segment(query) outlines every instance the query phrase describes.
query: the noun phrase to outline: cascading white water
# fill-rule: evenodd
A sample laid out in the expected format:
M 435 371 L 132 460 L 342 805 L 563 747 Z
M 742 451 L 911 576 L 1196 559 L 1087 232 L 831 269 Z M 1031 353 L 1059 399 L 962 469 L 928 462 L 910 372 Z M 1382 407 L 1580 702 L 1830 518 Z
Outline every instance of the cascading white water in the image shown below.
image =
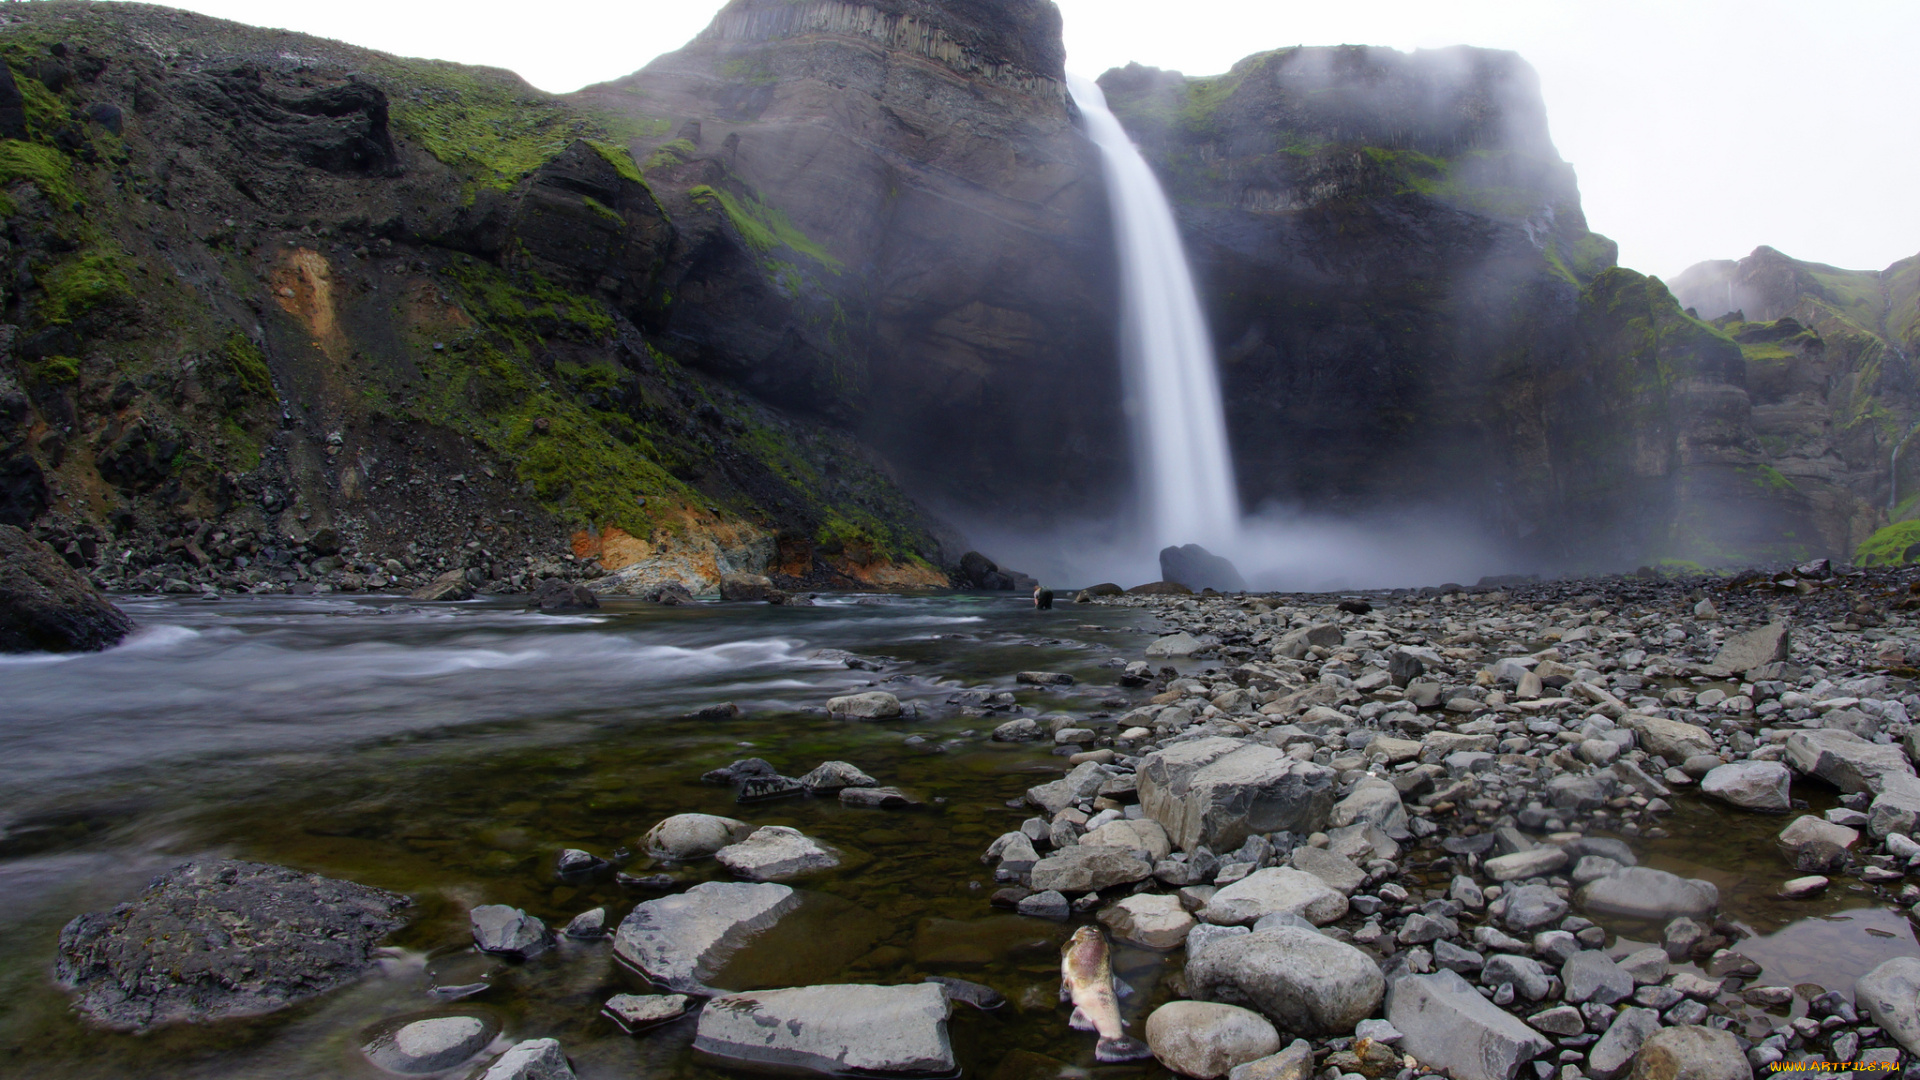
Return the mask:
M 1173 214 L 1162 187 L 1093 82 L 1069 74 L 1068 89 L 1086 119 L 1089 135 L 1101 151 L 1123 272 L 1123 376 L 1140 487 L 1148 527 L 1155 546 L 1198 542 L 1217 551 L 1234 548 L 1241 521 L 1213 350 Z

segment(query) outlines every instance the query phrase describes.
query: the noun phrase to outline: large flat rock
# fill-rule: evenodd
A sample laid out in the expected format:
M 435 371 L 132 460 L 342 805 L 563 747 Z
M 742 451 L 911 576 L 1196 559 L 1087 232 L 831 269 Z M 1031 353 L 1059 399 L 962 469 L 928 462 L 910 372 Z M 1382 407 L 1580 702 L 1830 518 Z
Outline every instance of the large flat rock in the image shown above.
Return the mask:
M 1635 865 L 1584 885 L 1576 895 L 1577 904 L 1587 913 L 1651 920 L 1665 920 L 1681 916 L 1698 919 L 1713 911 L 1719 900 L 1717 887 L 1706 880 L 1682 878 L 1670 872 Z
M 1547 1040 L 1516 1017 L 1495 1006 L 1455 972 L 1443 969 L 1432 974 L 1405 976 L 1395 982 L 1388 1000 L 1387 1020 L 1404 1035 L 1398 1048 L 1412 1055 L 1428 1069 L 1444 1069 L 1456 1080 L 1513 1080 L 1524 1064 L 1551 1048 Z
M 1334 773 L 1325 767 L 1293 758 L 1273 747 L 1217 737 L 1183 742 L 1148 755 L 1138 768 L 1138 798 L 1147 815 L 1161 824 L 1176 847 L 1189 852 L 1202 844 L 1220 852 L 1235 849 L 1251 834 L 1286 830 L 1305 835 L 1326 827 L 1332 803 Z
M 1285 927 L 1214 939 L 1202 950 L 1189 956 L 1186 974 L 1190 994 L 1196 999 L 1242 1005 L 1257 1010 L 1286 1031 L 1311 1035 L 1345 1035 L 1378 1007 L 1386 984 L 1376 961 L 1355 947 L 1305 928 Z
M 780 884 L 707 882 L 689 888 L 686 892 L 641 903 L 622 922 L 615 936 L 615 954 L 656 984 L 673 992 L 708 996 L 719 993 L 705 983 L 733 952 L 799 905 L 799 894 Z
M 269 1013 L 355 980 L 375 965 L 373 951 L 381 939 L 406 923 L 401 913 L 411 902 L 403 895 L 276 865 L 234 861 L 187 863 L 156 879 L 136 901 L 74 918 L 61 932 L 55 977 L 76 995 L 75 1008 L 105 1027 L 138 1032 L 174 1022 L 203 1022 Z
M 1871 743 L 1850 732 L 1835 728 L 1794 732 L 1786 741 L 1786 760 L 1795 770 L 1821 779 L 1847 793 L 1868 792 L 1879 794 L 1891 784 L 1914 777 L 1914 769 L 1899 745 Z
M 922 983 L 892 986 L 854 984 L 813 986 L 726 995 L 710 1000 L 702 1011 L 694 1044 L 697 1051 L 765 1067 L 804 1070 L 838 1076 L 861 1073 L 900 1076 L 944 1076 L 954 1074 L 956 1065 L 946 1026 L 950 1006 L 945 990 L 937 984 Z

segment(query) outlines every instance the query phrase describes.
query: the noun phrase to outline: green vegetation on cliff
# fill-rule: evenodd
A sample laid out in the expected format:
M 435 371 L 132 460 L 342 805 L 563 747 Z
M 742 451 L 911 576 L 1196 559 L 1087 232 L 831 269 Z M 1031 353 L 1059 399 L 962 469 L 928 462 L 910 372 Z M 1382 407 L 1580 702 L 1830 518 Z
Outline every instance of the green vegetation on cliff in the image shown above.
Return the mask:
M 1920 549 L 1920 521 L 1902 521 L 1880 529 L 1860 545 L 1852 561 L 1861 566 L 1894 566 L 1919 561 Z
M 783 247 L 812 259 L 837 275 L 844 265 L 820 244 L 794 225 L 784 212 L 750 195 L 737 194 L 709 185 L 696 185 L 687 191 L 696 204 L 717 201 L 744 242 L 755 251 L 764 255 Z

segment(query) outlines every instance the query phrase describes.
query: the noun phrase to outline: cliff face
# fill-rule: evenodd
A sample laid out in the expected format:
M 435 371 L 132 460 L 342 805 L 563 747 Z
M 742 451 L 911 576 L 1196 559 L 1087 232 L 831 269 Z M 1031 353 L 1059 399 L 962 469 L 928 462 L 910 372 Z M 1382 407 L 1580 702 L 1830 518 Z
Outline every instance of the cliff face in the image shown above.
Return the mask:
M 77 562 L 118 583 L 289 587 L 416 579 L 464 565 L 475 582 L 509 582 L 561 567 L 566 553 L 654 552 L 711 568 L 778 569 L 812 580 L 885 572 L 943 581 L 924 561 L 940 555 L 925 521 L 880 464 L 844 434 L 683 367 L 659 348 L 667 292 L 686 280 L 687 233 L 647 184 L 622 145 L 632 126 L 537 92 L 507 73 L 421 62 L 149 7 L 45 2 L 0 15 L 0 263 L 0 521 L 38 524 Z
M 1835 550 L 1850 552 L 1871 538 L 1880 525 L 1911 523 L 1920 515 L 1920 466 L 1911 460 L 1909 440 L 1920 417 L 1920 383 L 1913 359 L 1920 350 L 1920 257 L 1903 260 L 1882 271 L 1850 271 L 1794 259 L 1763 246 L 1743 259 L 1700 263 L 1675 278 L 1671 288 L 1679 301 L 1728 332 L 1741 345 L 1755 432 L 1771 469 L 1814 507 L 1823 536 Z M 1920 534 L 1897 546 L 1902 553 Z
M 763 400 L 848 425 L 931 497 L 964 510 L 1005 514 L 1042 506 L 1044 515 L 1103 507 L 1125 483 L 1124 436 L 1113 375 L 1115 308 L 1110 236 L 1096 152 L 1074 128 L 1064 89 L 1058 13 L 1048 0 L 874 0 L 860 3 L 735 0 L 694 42 L 626 79 L 582 91 L 577 100 L 651 130 L 630 142 L 647 178 L 682 231 L 664 285 L 672 300 L 658 316 L 664 350 L 687 365 L 739 383 Z
M 1749 414 L 1739 347 L 1724 334 L 1681 311 L 1659 282 L 1615 267 L 1615 245 L 1587 229 L 1573 172 L 1552 147 L 1534 72 L 1514 54 L 1464 48 L 1416 52 L 1349 47 L 1290 49 L 1248 57 L 1223 76 L 1198 79 L 1131 65 L 1100 78 L 1110 103 L 1151 158 L 1175 201 L 1220 348 L 1232 439 L 1245 501 L 1327 509 L 1448 507 L 1488 526 L 1519 556 L 1546 566 L 1617 568 L 1662 561 L 1715 563 L 1808 555 L 1824 545 L 1808 501 L 1772 482 Z

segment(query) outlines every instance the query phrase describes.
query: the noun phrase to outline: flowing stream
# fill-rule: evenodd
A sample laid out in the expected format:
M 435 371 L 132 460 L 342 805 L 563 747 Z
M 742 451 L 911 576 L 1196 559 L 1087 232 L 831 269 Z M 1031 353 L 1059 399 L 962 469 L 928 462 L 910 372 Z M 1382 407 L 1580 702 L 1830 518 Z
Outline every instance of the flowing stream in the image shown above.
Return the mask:
M 1231 548 L 1239 530 L 1240 514 L 1213 348 L 1172 210 L 1159 181 L 1092 81 L 1069 75 L 1069 91 L 1086 119 L 1088 134 L 1101 150 L 1123 276 L 1122 367 L 1139 484 L 1149 538 L 1156 547 L 1197 542 L 1217 550 Z
M 558 1037 L 584 1080 L 733 1076 L 691 1052 L 692 1018 L 631 1038 L 598 1014 L 608 995 L 645 990 L 602 943 L 570 943 L 524 964 L 499 961 L 471 949 L 466 911 L 482 902 L 517 905 L 555 925 L 603 904 L 613 924 L 658 891 L 558 881 L 553 860 L 567 846 L 609 856 L 669 814 L 695 810 L 799 828 L 845 853 L 843 868 L 794 882 L 808 900 L 713 980 L 733 990 L 832 982 L 906 983 L 939 973 L 989 984 L 1010 999 L 999 1011 L 955 1010 L 952 1035 L 967 1076 L 1003 1080 L 1159 1080 L 1154 1063 L 1094 1069 L 1092 1038 L 1070 1030 L 1056 996 L 1059 946 L 1075 926 L 1017 917 L 988 906 L 994 885 L 980 853 L 1034 811 L 1007 803 L 1065 768 L 1045 744 L 994 744 L 986 736 L 1007 714 L 978 715 L 950 699 L 972 689 L 1012 692 L 1029 714 L 1121 712 L 1152 691 L 1118 689 L 1109 660 L 1138 658 L 1155 620 L 1141 609 L 1077 606 L 1044 612 L 1006 596 L 836 597 L 811 608 L 719 603 L 672 610 L 619 601 L 587 616 L 541 617 L 504 600 L 430 606 L 387 598 L 136 599 L 122 602 L 144 628 L 132 643 L 99 655 L 0 659 L 0 996 L 0 1058 L 8 1075 L 113 1080 L 382 1077 L 358 1049 L 371 1032 L 426 1015 L 479 1014 L 501 1025 L 502 1040 Z M 60 928 L 75 916 L 133 898 L 154 875 L 194 856 L 277 862 L 407 893 L 417 901 L 383 971 L 273 1016 L 125 1035 L 93 1030 L 73 1014 L 50 976 Z M 1774 898 L 1783 867 L 1771 840 L 1785 819 L 1738 813 L 1678 794 L 1667 840 L 1634 843 L 1645 862 L 1717 881 L 1727 915 L 1754 932 L 1737 947 L 1764 965 L 1766 982 L 1850 988 L 1853 978 L 1893 953 L 1920 954 L 1903 914 L 1843 888 L 1812 902 Z M 824 798 L 736 806 L 728 790 L 699 783 L 701 772 L 751 754 L 795 776 L 826 759 L 844 759 L 930 803 L 915 811 L 851 810 Z M 1135 1025 L 1174 993 L 1183 955 L 1118 947 L 1115 967 L 1139 992 L 1124 1007 Z M 877 683 L 919 707 L 920 716 L 877 724 L 829 719 L 820 708 L 828 697 Z M 665 869 L 637 858 L 629 872 L 676 874 L 676 887 L 725 874 L 712 862 Z M 1049 691 L 1016 684 L 1017 671 L 1067 671 L 1077 685 Z M 832 648 L 887 660 L 880 672 L 852 670 L 817 651 Z M 737 720 L 689 720 L 691 710 L 730 699 L 743 709 Z M 441 1003 L 431 987 L 491 983 L 478 997 Z M 1451 872 L 1408 884 L 1444 893 Z M 1820 811 L 1832 794 L 1795 789 Z

